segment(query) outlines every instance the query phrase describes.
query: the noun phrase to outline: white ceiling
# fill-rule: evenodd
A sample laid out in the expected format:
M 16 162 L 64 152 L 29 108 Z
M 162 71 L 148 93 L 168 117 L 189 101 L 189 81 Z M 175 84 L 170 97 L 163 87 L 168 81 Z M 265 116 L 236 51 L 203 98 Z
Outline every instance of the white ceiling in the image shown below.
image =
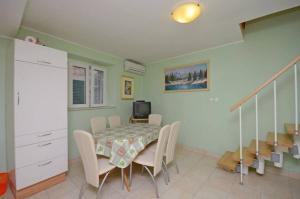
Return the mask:
M 276 12 L 298 6 L 300 5 L 300 0 L 201 0 L 200 2 L 203 6 L 203 14 L 198 20 L 190 24 L 178 24 L 171 20 L 170 13 L 173 7 L 178 3 L 183 2 L 176 0 L 132 0 L 128 1 L 120 0 L 29 0 L 25 12 L 22 25 L 66 39 L 97 50 L 107 52 L 125 58 L 130 58 L 142 62 L 147 63 L 192 52 L 226 44 L 242 40 L 242 35 L 239 27 L 239 23 L 250 20 Z
M 11 37 L 13 37 L 16 35 L 22 20 L 23 15 L 27 0 L 0 0 L 0 35 Z

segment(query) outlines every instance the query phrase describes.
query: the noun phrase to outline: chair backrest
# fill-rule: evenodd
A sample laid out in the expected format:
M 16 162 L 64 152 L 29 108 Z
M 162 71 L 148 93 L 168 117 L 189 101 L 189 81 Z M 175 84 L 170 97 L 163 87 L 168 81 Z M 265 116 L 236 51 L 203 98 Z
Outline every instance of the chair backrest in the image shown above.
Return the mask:
M 91 129 L 93 134 L 95 135 L 99 133 L 100 133 L 106 129 L 106 118 L 104 117 L 96 117 L 92 118 L 90 122 L 91 122 Z
M 120 116 L 110 116 L 108 119 L 110 128 L 115 128 L 119 126 L 121 126 L 121 121 Z
M 86 182 L 91 185 L 98 187 L 99 185 L 99 180 L 97 156 L 96 156 L 94 140 L 91 134 L 87 132 L 80 130 L 75 130 L 74 133 L 74 137 L 80 154 L 84 169 Z
M 150 114 L 149 117 L 149 122 L 147 123 L 159 126 L 161 125 L 162 117 L 160 114 Z
M 175 152 L 176 145 L 179 133 L 181 122 L 177 121 L 171 124 L 169 136 L 167 144 L 166 153 L 166 164 L 168 164 L 174 160 Z
M 161 171 L 162 165 L 163 157 L 165 150 L 165 149 L 167 142 L 170 130 L 170 125 L 166 125 L 160 130 L 159 135 L 158 141 L 157 143 L 157 147 L 155 152 L 154 163 L 154 176 L 155 176 Z

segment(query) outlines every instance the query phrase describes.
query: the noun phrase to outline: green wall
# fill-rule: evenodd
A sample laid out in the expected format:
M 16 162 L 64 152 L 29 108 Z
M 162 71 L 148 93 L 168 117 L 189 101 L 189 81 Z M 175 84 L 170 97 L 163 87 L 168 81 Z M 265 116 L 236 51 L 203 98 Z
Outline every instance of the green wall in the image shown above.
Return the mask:
M 7 39 L 0 38 L 0 172 L 6 169 L 6 152 L 5 143 L 6 138 L 5 133 L 5 74 L 7 51 L 8 46 L 11 40 Z
M 108 105 L 113 105 L 111 106 L 96 109 L 84 110 L 69 110 L 68 116 L 69 138 L 69 158 L 71 159 L 78 156 L 78 152 L 73 139 L 72 132 L 75 129 L 82 129 L 90 131 L 89 122 L 90 118 L 96 116 L 108 116 L 116 114 L 120 115 L 122 120 L 124 123 L 128 122 L 132 108 L 132 100 L 121 100 L 120 95 L 120 79 L 122 75 L 130 76 L 135 79 L 135 99 L 143 99 L 143 77 L 133 74 L 123 73 L 122 58 L 80 46 L 54 37 L 50 35 L 38 32 L 22 27 L 19 31 L 17 38 L 24 39 L 25 36 L 30 35 L 37 37 L 48 46 L 66 51 L 68 52 L 69 58 L 76 59 L 82 61 L 93 62 L 99 65 L 106 66 L 108 73 Z M 5 83 L 6 54 L 8 45 L 12 40 L 6 39 L 0 39 L 0 111 L 0 171 L 5 170 L 6 168 L 5 148 L 5 121 L 4 117 Z
M 238 147 L 239 140 L 238 111 L 230 113 L 229 108 L 241 98 L 249 94 L 253 90 L 296 56 L 300 54 L 300 9 L 295 9 L 288 12 L 278 14 L 248 23 L 245 31 L 244 42 L 237 43 L 217 48 L 181 56 L 161 61 L 147 65 L 147 72 L 145 78 L 145 97 L 152 102 L 153 112 L 162 113 L 165 124 L 177 120 L 182 121 L 182 129 L 180 137 L 180 142 L 186 145 L 207 150 L 214 153 L 221 154 L 227 150 L 234 150 Z M 211 87 L 209 91 L 174 93 L 163 93 L 164 68 L 180 66 L 191 63 L 199 62 L 209 60 L 211 69 Z M 278 80 L 278 127 L 282 132 L 284 122 L 293 122 L 294 118 L 293 111 L 294 106 L 293 80 L 292 71 L 290 71 Z M 273 130 L 273 98 L 272 87 L 268 87 L 259 96 L 259 118 L 260 139 L 264 139 L 267 132 Z M 243 108 L 243 117 L 244 143 L 248 145 L 251 139 L 255 137 L 255 126 L 254 103 L 253 100 Z M 285 156 L 286 160 L 284 166 L 285 170 L 300 172 L 300 162 Z M 210 101 L 210 98 L 219 98 L 218 102 Z M 300 75 L 300 66 L 298 72 Z M 222 37 L 221 31 L 219 36 Z

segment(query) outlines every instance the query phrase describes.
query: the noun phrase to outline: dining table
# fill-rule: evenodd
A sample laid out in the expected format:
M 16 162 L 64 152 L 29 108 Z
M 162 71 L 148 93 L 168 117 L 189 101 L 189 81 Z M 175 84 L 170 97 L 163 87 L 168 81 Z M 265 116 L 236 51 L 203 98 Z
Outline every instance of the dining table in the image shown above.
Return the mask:
M 111 164 L 112 164 L 119 168 L 123 169 L 129 166 L 138 154 L 148 145 L 158 139 L 161 127 L 156 125 L 141 123 L 133 124 L 124 125 L 114 128 L 108 128 L 104 130 L 99 134 L 95 135 L 96 149 L 96 154 L 108 157 Z M 125 174 L 125 184 L 129 192 L 129 186 L 127 181 L 127 177 Z

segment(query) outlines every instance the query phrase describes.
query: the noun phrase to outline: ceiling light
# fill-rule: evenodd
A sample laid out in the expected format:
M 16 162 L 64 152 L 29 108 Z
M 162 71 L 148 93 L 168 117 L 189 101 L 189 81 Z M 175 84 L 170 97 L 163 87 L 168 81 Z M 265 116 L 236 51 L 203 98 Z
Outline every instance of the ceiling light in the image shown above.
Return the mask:
M 200 16 L 201 12 L 201 8 L 199 3 L 189 2 L 191 3 L 184 3 L 176 7 L 171 14 L 173 19 L 177 22 L 180 23 L 189 23 L 193 21 Z

